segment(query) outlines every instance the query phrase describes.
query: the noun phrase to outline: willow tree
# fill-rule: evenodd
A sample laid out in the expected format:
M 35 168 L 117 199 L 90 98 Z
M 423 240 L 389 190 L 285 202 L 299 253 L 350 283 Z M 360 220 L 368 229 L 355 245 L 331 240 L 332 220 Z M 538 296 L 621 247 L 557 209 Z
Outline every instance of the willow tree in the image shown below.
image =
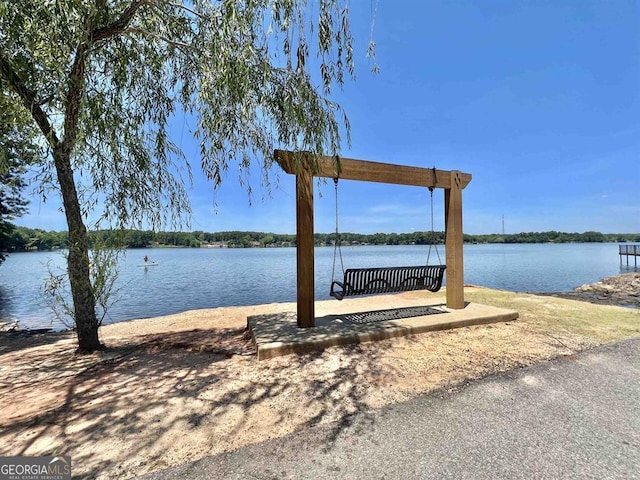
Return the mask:
M 93 208 L 100 205 L 100 218 L 121 229 L 145 222 L 155 228 L 170 219 L 181 223 L 190 213 L 186 189 L 192 170 L 171 131 L 171 122 L 183 115 L 195 123 L 194 132 L 200 147 L 200 167 L 216 187 L 229 167 L 238 164 L 241 181 L 256 161 L 266 176 L 271 165 L 273 146 L 331 154 L 338 151 L 342 126 L 349 127 L 342 110 L 328 99 L 331 89 L 353 74 L 352 41 L 347 0 L 222 0 L 0 0 L 0 75 L 2 91 L 28 110 L 48 150 L 46 175 L 61 197 L 69 232 L 68 270 L 79 349 L 88 352 L 104 348 L 100 341 L 91 285 L 86 223 Z

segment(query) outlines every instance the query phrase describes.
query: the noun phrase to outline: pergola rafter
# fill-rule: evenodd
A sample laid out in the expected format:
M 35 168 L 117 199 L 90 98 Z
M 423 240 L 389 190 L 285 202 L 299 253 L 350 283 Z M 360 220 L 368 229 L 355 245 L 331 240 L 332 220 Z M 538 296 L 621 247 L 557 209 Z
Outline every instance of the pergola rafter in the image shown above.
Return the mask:
M 444 189 L 446 267 L 446 304 L 449 309 L 464 309 L 462 205 L 462 191 L 472 179 L 471 174 L 454 171 L 441 170 L 335 157 L 318 156 L 308 153 L 275 150 L 274 159 L 286 173 L 296 175 L 297 293 L 297 325 L 303 328 L 315 326 L 314 267 L 313 177 L 335 178 L 384 183 L 439 188 Z

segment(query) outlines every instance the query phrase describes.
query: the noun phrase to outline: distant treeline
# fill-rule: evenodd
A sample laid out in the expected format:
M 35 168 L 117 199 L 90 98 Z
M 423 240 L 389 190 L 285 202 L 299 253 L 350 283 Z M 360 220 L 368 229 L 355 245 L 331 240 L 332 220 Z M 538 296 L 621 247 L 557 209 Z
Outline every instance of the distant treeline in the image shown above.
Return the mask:
M 110 247 L 137 248 L 160 246 L 234 248 L 263 247 L 287 247 L 296 245 L 296 235 L 290 234 L 234 231 L 210 233 L 200 231 L 192 232 L 161 232 L 130 230 L 101 230 L 88 233 L 92 246 L 98 245 Z M 570 233 L 551 231 L 512 234 L 464 235 L 464 243 L 559 243 L 582 242 L 640 242 L 640 233 L 628 234 L 605 234 L 593 231 L 581 233 Z M 435 243 L 444 244 L 444 232 L 414 232 L 410 233 L 380 233 L 370 234 L 340 233 L 340 240 L 343 245 L 425 245 Z M 63 249 L 68 247 L 68 232 L 54 232 L 15 226 L 10 233 L 5 247 L 6 251 L 22 251 Z M 336 233 L 316 233 L 315 238 L 316 246 L 333 245 Z

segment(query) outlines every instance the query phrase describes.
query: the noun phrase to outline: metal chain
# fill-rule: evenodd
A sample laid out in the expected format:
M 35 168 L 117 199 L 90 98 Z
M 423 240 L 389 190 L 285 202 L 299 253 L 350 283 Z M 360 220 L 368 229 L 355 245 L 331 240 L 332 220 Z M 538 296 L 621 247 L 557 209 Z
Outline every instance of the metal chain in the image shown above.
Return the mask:
M 334 250 L 332 270 L 332 281 L 336 280 L 335 279 L 335 272 L 336 258 L 338 252 L 339 254 L 340 261 L 343 277 L 344 275 L 344 267 L 342 254 L 341 249 L 341 243 L 339 231 L 339 222 L 338 199 L 338 177 L 334 177 L 335 193 L 335 231 L 336 235 L 334 243 Z
M 431 241 L 429 245 L 427 260 L 427 265 L 429 265 L 430 256 L 432 247 L 434 248 L 437 256 L 439 264 L 442 264 L 438 249 L 437 244 L 435 237 L 434 224 L 434 215 L 433 196 L 434 186 L 428 187 L 430 194 L 430 203 L 431 225 Z M 433 166 L 434 183 L 436 183 L 436 170 Z

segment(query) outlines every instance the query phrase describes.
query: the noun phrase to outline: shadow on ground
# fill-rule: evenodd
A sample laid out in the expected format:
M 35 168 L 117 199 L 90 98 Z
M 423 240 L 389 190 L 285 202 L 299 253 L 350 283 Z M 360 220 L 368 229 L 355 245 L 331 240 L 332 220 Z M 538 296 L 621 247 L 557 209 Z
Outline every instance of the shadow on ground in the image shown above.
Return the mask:
M 28 330 L 0 331 L 0 356 L 4 354 L 25 349 L 54 343 L 61 340 L 71 340 L 75 338 L 75 333 L 71 332 L 53 332 L 44 328 L 43 330 Z
M 172 451 L 181 450 L 181 459 L 196 459 L 285 434 L 302 427 L 337 420 L 327 440 L 327 449 L 356 414 L 368 410 L 365 400 L 372 386 L 361 379 L 375 377 L 379 359 L 390 346 L 381 344 L 375 349 L 355 345 L 342 348 L 339 355 L 318 352 L 258 362 L 248 333 L 241 329 L 217 329 L 141 336 L 127 344 L 115 345 L 106 352 L 87 356 L 75 355 L 71 348 L 51 347 L 22 358 L 19 349 L 4 350 L 0 358 L 13 363 L 13 367 L 0 385 L 0 398 L 18 402 L 18 407 L 0 413 L 0 455 L 68 454 L 72 456 L 75 474 L 81 477 L 124 476 L 156 470 L 171 465 Z

